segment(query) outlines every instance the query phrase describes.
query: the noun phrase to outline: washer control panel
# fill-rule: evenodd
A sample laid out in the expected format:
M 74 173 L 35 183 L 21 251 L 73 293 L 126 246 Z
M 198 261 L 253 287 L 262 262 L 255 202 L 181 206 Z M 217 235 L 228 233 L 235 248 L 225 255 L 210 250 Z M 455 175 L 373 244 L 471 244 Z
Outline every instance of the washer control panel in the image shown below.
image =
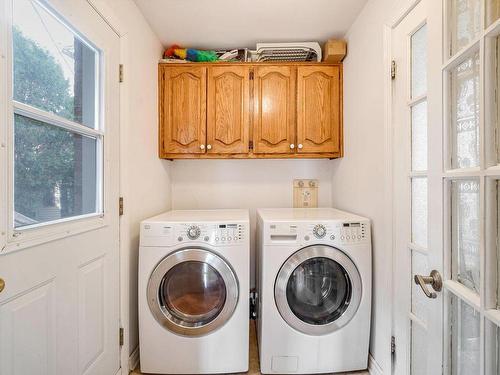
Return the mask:
M 340 240 L 345 243 L 356 243 L 361 242 L 366 240 L 367 236 L 367 232 L 366 223 L 354 222 L 349 223 L 343 223 L 339 225 Z
M 248 234 L 249 227 L 248 223 L 241 223 L 230 222 L 226 223 L 146 223 L 141 226 L 141 244 L 145 246 L 168 246 L 181 244 L 198 243 L 206 243 L 214 246 L 242 244 L 248 243 L 249 232 Z

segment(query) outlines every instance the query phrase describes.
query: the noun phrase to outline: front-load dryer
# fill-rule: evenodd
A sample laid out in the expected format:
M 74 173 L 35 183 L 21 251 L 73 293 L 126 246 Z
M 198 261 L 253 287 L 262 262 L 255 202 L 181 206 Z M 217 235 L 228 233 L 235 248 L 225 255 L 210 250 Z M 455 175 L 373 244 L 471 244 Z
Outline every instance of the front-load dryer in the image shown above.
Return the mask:
M 208 210 L 204 211 L 171 211 L 141 222 L 139 265 L 139 318 L 141 371 L 147 373 L 178 374 L 198 374 L 246 372 L 248 368 L 249 322 L 249 216 L 246 210 Z
M 371 298 L 371 254 L 370 223 L 368 219 L 334 209 L 262 209 L 258 211 L 257 238 L 257 327 L 261 373 L 266 374 L 297 373 L 304 374 L 341 372 L 367 369 L 370 328 Z

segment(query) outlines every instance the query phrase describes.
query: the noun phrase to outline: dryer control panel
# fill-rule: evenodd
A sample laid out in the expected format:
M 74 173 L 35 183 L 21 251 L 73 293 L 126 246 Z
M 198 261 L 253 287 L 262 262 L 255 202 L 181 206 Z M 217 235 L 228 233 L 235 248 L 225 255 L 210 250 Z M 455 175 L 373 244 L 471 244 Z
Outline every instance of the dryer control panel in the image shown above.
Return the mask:
M 306 245 L 316 243 L 332 243 L 348 245 L 357 244 L 362 244 L 370 241 L 370 230 L 368 222 L 345 222 L 328 221 L 324 222 L 293 223 L 289 222 L 270 223 L 265 230 L 267 230 L 264 241 L 269 244 L 279 244 L 290 243 Z

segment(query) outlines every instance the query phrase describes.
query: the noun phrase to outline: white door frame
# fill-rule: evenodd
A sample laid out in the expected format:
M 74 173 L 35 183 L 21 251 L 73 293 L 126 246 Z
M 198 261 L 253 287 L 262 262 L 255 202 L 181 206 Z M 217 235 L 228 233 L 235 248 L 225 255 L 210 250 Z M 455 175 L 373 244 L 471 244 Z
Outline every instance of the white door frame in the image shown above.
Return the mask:
M 120 349 L 120 371 L 116 374 L 128 375 L 138 364 L 139 359 L 138 348 L 130 348 L 130 316 L 129 311 L 130 307 L 129 284 L 130 276 L 129 272 L 130 268 L 130 249 L 127 247 L 130 242 L 130 236 L 127 229 L 130 224 L 129 216 L 125 213 L 120 219 L 120 325 L 124 329 L 123 344 Z M 125 24 L 119 20 L 112 8 L 107 4 L 105 0 L 86 0 L 115 32 L 120 38 L 120 63 L 126 68 L 130 56 L 128 52 L 131 48 L 127 35 L 128 30 Z M 120 159 L 123 160 L 125 151 L 123 146 L 127 139 L 127 131 L 129 123 L 127 112 L 127 106 L 129 95 L 129 86 L 126 79 L 120 85 Z M 126 198 L 127 194 L 127 188 L 125 183 L 127 175 L 127 170 L 121 162 L 120 165 L 120 196 Z

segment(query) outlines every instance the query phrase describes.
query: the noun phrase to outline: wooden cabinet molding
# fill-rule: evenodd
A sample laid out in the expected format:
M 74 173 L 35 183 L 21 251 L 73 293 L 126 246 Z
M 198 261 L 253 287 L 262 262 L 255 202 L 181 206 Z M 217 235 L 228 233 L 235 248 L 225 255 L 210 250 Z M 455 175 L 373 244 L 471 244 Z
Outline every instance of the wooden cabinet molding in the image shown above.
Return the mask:
M 343 156 L 342 81 L 342 65 L 322 63 L 195 63 L 163 64 L 159 63 L 159 153 L 161 158 L 172 159 L 206 158 L 337 158 Z

